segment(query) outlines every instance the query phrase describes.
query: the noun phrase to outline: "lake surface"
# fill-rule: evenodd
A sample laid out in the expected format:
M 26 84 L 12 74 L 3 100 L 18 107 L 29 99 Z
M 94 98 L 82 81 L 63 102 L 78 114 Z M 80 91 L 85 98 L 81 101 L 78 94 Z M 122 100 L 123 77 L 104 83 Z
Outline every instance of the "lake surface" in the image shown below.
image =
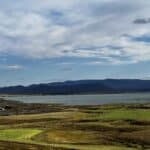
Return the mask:
M 90 95 L 55 95 L 57 96 L 47 95 L 43 96 L 39 95 L 34 96 L 28 95 L 18 95 L 14 96 L 6 95 L 0 96 L 1 97 L 8 100 L 14 100 L 29 103 L 44 103 L 57 104 L 74 105 L 91 105 L 108 104 L 125 103 L 145 103 L 150 102 L 150 93 L 136 93 L 132 94 L 126 93 L 128 94 L 108 94 Z

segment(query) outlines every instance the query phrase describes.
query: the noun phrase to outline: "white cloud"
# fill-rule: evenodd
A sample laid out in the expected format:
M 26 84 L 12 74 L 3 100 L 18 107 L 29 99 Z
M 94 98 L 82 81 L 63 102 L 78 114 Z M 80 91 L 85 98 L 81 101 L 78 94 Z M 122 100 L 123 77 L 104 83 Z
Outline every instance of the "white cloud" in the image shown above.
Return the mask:
M 93 64 L 97 64 L 101 63 L 101 60 L 107 60 L 103 62 L 108 62 L 114 64 L 133 63 L 143 61 L 150 61 L 150 43 L 146 42 L 133 41 L 131 37 L 150 35 L 150 24 L 135 24 L 133 20 L 144 18 L 149 18 L 150 8 L 150 2 L 141 0 L 126 1 L 114 0 L 92 0 L 83 1 L 63 0 L 61 1 L 57 0 L 53 1 L 49 0 L 44 1 L 36 0 L 25 0 L 13 2 L 6 0 L 6 2 L 2 2 L 0 14 L 0 53 L 7 53 L 15 55 L 19 55 L 32 58 L 70 57 L 90 58 L 89 57 L 100 59 L 99 61 L 93 62 Z M 54 13 L 50 14 L 50 12 L 56 12 Z

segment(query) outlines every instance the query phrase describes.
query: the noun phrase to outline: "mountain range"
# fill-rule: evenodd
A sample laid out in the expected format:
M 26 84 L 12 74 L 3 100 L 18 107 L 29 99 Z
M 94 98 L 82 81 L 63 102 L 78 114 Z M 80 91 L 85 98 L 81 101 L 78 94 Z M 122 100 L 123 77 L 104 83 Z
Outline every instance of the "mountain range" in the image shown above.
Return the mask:
M 50 94 L 55 95 L 60 94 L 92 94 L 111 93 L 115 93 L 134 92 L 150 92 L 150 80 L 130 79 L 107 79 L 103 80 L 80 80 L 74 81 L 56 82 L 40 84 L 35 84 L 27 86 L 17 86 L 1 87 L 0 90 L 0 94 Z

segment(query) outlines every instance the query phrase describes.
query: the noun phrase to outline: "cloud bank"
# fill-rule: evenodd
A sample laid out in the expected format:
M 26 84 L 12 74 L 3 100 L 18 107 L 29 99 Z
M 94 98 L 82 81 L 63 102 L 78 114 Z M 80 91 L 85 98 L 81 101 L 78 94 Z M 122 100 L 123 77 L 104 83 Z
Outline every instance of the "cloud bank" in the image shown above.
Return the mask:
M 56 1 L 46 0 L 43 1 L 39 0 L 15 0 L 12 2 L 7 0 L 2 2 L 0 9 L 0 21 L 1 19 L 0 28 L 0 54 L 5 54 L 21 56 L 33 59 L 41 59 L 59 57 L 77 57 L 86 59 L 87 58 L 94 58 L 97 60 L 90 64 L 96 64 L 107 63 L 116 64 L 137 63 L 143 61 L 150 61 L 150 41 L 147 40 L 150 34 L 150 2 L 146 0 L 128 0 L 124 1 L 116 0 L 88 0 L 84 1 L 74 0 L 54 0 Z

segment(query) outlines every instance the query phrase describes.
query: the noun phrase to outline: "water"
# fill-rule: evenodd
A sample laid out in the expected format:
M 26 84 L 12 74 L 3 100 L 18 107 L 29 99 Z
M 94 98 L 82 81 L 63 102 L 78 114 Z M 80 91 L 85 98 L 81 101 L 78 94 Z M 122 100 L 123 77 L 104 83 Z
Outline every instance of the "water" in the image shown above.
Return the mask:
M 43 96 L 39 95 L 34 96 L 28 95 L 23 95 L 9 96 L 11 95 L 0 96 L 0 97 L 4 98 L 8 100 L 14 100 L 29 103 L 42 103 L 57 104 L 74 105 L 91 105 L 108 104 L 125 103 L 145 103 L 150 102 L 150 93 L 136 93 L 132 94 L 127 93 L 125 94 L 112 94 L 86 95 L 55 95 L 57 96 L 47 95 Z

